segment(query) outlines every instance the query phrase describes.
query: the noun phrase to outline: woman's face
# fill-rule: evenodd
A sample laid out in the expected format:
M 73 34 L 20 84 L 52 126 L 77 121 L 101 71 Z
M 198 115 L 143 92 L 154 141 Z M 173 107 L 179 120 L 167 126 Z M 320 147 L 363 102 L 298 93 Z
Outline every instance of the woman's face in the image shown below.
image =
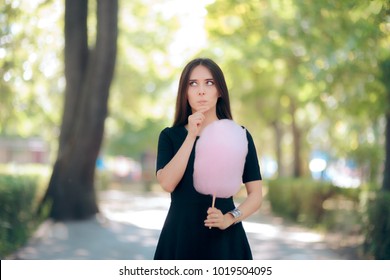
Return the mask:
M 202 65 L 197 65 L 192 71 L 189 78 L 187 95 L 189 104 L 192 109 L 192 114 L 199 111 L 204 112 L 211 110 L 216 111 L 216 107 L 217 101 L 220 95 L 216 86 L 216 84 L 212 75 L 208 68 Z

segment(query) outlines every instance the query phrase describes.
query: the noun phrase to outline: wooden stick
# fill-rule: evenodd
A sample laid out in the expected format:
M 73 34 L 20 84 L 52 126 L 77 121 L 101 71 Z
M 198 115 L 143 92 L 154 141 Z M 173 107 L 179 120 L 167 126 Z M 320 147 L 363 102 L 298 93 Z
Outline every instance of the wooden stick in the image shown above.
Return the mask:
M 215 206 L 215 203 L 216 197 L 217 196 L 213 195 L 212 202 L 212 208 L 216 207 Z M 208 228 L 211 229 L 211 227 Z

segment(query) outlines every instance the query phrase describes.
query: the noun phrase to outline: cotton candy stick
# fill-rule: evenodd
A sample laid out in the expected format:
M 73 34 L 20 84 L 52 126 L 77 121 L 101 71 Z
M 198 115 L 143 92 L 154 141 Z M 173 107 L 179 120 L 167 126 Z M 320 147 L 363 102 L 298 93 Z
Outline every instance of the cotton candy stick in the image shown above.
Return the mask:
M 216 207 L 215 206 L 216 195 L 214 194 L 212 198 L 212 208 Z M 211 229 L 211 226 L 208 228 Z
M 216 195 L 214 194 L 212 198 L 212 208 L 216 207 L 215 206 Z

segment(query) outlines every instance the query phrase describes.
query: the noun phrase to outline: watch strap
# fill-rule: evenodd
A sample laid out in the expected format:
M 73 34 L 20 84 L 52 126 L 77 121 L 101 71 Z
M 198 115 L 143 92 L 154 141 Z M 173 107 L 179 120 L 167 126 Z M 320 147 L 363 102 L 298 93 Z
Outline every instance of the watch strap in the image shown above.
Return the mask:
M 232 210 L 227 213 L 230 213 L 235 219 L 240 217 L 242 214 L 240 210 L 241 209 L 236 208 Z

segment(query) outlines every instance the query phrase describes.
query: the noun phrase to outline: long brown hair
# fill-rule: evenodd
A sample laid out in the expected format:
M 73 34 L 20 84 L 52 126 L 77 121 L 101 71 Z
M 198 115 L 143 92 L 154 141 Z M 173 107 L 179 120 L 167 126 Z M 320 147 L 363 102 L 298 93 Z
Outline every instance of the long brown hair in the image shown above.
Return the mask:
M 233 119 L 230 106 L 229 95 L 224 75 L 220 67 L 212 60 L 208 58 L 196 58 L 188 63 L 183 70 L 180 79 L 178 88 L 178 92 L 176 102 L 176 108 L 174 121 L 173 126 L 187 125 L 188 121 L 188 118 L 192 113 L 188 100 L 187 92 L 189 83 L 189 78 L 192 71 L 196 66 L 202 65 L 208 68 L 211 73 L 216 84 L 217 89 L 220 95 L 217 102 L 216 108 L 216 112 L 218 119 Z

